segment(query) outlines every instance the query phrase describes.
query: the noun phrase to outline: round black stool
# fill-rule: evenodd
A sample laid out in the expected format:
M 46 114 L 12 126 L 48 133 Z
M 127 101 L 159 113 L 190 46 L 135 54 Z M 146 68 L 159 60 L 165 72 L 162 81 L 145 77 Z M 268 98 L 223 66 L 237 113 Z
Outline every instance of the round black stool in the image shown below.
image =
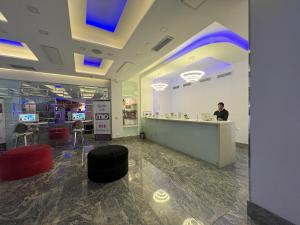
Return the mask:
M 114 181 L 119 179 L 126 175 L 128 171 L 128 150 L 126 147 L 118 145 L 109 145 L 105 146 L 97 147 L 88 153 L 88 177 L 91 181 L 99 183 L 105 183 Z

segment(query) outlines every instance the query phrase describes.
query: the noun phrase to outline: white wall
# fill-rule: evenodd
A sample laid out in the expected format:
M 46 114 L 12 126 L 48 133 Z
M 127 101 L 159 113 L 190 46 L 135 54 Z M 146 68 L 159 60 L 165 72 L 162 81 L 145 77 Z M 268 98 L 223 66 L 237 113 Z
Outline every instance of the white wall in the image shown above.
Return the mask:
M 206 113 L 212 113 L 217 110 L 217 103 L 221 101 L 225 103 L 225 107 L 230 113 L 229 119 L 236 123 L 237 131 L 237 142 L 248 144 L 248 66 L 248 60 L 233 65 L 229 68 L 220 71 L 216 74 L 212 74 L 208 76 L 212 78 L 211 80 L 203 83 L 199 82 L 194 83 L 190 86 L 182 88 L 183 81 L 180 78 L 172 81 L 168 88 L 162 92 L 156 92 L 154 95 L 153 105 L 154 111 L 158 111 L 162 114 L 171 112 L 176 113 L 180 112 L 188 114 L 191 118 L 197 118 L 197 114 Z M 222 78 L 217 79 L 217 75 L 218 75 L 232 70 L 232 75 Z M 180 89 L 172 89 L 172 87 L 180 84 Z
M 118 138 L 123 136 L 123 132 L 122 113 L 122 101 L 123 97 L 122 92 L 122 82 L 123 81 L 114 79 L 114 80 L 111 81 L 111 92 L 112 112 L 112 138 Z
M 300 124 L 299 120 L 300 110 L 299 100 L 300 96 L 300 88 L 299 59 L 300 47 L 299 43 L 300 31 L 296 26 L 297 22 L 300 21 L 300 13 L 299 15 L 300 4 L 300 0 L 250 0 L 251 11 L 251 37 L 251 74 L 250 79 L 251 89 L 250 93 L 251 99 L 251 122 L 250 126 L 251 134 L 251 143 L 250 145 L 251 161 L 250 191 L 251 201 L 268 210 L 296 224 L 300 224 L 300 143 Z
M 140 105 L 141 105 L 140 110 L 141 110 L 140 115 L 142 116 L 144 111 L 152 111 L 153 109 L 153 94 L 151 84 L 152 86 L 152 79 L 145 77 L 140 80 L 140 100 L 141 98 Z

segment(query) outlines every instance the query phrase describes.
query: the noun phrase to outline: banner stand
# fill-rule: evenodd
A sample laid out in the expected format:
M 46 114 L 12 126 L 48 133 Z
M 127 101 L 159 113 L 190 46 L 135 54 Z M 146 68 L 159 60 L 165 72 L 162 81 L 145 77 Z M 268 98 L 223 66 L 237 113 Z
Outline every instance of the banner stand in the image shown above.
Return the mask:
M 2 98 L 0 98 L 0 151 L 2 150 L 6 150 L 6 140 L 5 119 L 4 101 L 4 99 Z
M 105 141 L 109 141 L 112 140 L 111 118 L 111 104 L 110 100 L 95 100 L 97 101 L 93 101 L 93 107 L 94 127 L 94 134 L 95 140 Z

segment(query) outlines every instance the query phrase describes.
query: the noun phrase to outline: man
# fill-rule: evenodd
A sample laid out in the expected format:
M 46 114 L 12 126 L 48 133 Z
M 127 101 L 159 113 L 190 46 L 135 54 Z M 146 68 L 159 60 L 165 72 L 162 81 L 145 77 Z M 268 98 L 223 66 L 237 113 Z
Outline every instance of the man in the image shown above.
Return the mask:
M 224 104 L 225 103 L 222 102 L 218 103 L 218 110 L 214 112 L 214 115 L 217 116 L 217 120 L 220 121 L 227 121 L 229 114 L 229 112 L 224 108 Z

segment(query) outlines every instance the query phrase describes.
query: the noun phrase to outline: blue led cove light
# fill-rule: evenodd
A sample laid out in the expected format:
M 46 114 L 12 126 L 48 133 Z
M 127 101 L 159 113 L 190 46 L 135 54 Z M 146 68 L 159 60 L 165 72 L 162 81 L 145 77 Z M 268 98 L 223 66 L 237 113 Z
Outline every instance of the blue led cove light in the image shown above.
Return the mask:
M 87 0 L 86 15 L 86 24 L 92 26 L 111 32 L 115 31 L 124 10 L 127 2 L 127 0 Z
M 23 44 L 20 42 L 6 39 L 2 38 L 0 38 L 0 43 L 9 45 L 23 47 Z
M 99 68 L 102 63 L 102 59 L 100 58 L 92 57 L 88 56 L 84 56 L 84 65 L 88 66 L 95 67 Z
M 235 33 L 229 30 L 222 30 L 224 31 L 220 31 L 212 33 L 202 36 L 186 46 L 179 50 L 165 60 L 168 62 L 172 61 L 196 49 L 210 44 L 223 43 L 230 43 L 239 47 L 247 51 L 249 50 L 249 45 L 248 41 Z

